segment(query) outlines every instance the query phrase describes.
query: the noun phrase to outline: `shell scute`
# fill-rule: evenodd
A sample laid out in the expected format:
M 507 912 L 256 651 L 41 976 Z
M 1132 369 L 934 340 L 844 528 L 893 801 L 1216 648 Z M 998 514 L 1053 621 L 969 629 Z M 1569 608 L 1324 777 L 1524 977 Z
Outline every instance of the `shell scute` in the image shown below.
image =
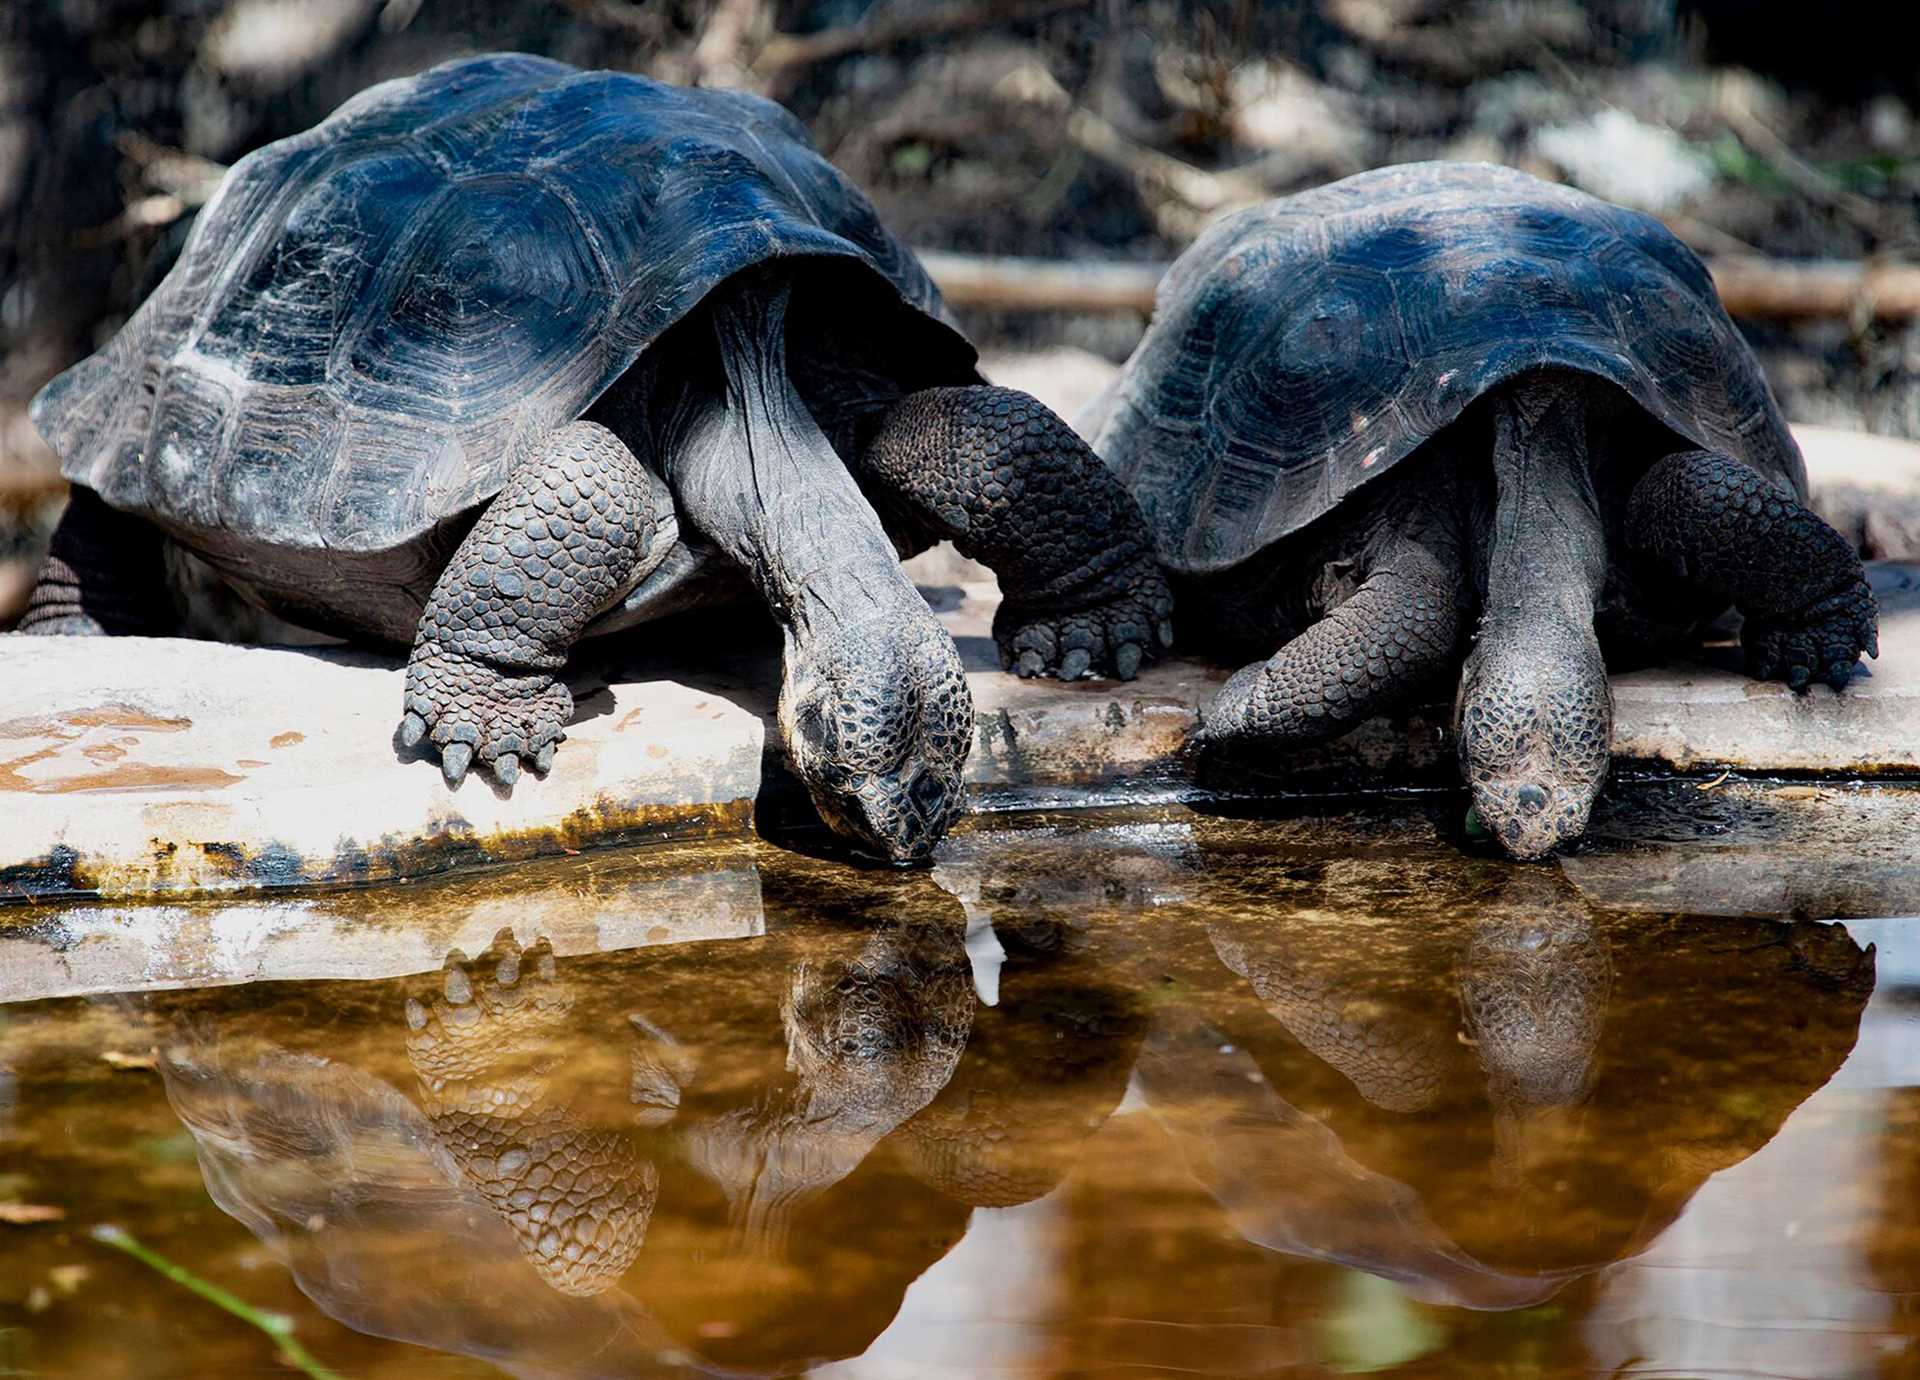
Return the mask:
M 245 513 L 268 523 L 297 523 L 313 501 L 312 487 L 325 476 L 313 468 L 290 483 L 281 457 L 290 454 L 333 454 L 341 445 L 345 422 L 343 404 L 327 391 L 282 384 L 258 384 L 246 408 L 236 414 L 235 430 L 225 463 L 215 471 L 210 500 L 217 521 L 219 513 Z
M 441 179 L 426 163 L 404 151 L 321 169 L 286 208 L 277 234 L 267 239 L 249 265 L 237 259 L 224 290 L 213 295 L 207 317 L 194 342 L 195 353 L 228 361 L 262 383 L 291 386 L 318 385 L 326 380 L 335 342 L 380 265 L 389 261 L 409 217 L 437 193 Z
M 471 178 L 447 185 L 382 271 L 393 280 L 375 286 L 362 329 L 342 331 L 334 344 L 342 365 L 353 372 L 355 398 L 363 403 L 423 414 L 451 426 L 514 404 L 515 396 L 538 391 L 570 358 L 614 294 L 575 214 L 560 198 L 525 177 Z

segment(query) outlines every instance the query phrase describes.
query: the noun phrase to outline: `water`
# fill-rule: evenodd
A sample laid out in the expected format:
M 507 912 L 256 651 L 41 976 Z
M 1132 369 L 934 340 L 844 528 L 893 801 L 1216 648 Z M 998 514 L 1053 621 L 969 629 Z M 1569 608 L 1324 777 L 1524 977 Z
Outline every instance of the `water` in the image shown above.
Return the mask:
M 761 844 L 568 862 L 387 893 L 147 909 L 101 906 L 1 915 L 0 1203 L 59 1209 L 59 1220 L 0 1226 L 0 1374 L 119 1376 L 289 1375 L 270 1336 L 90 1234 L 111 1223 L 197 1278 L 286 1320 L 315 1363 L 341 1375 L 997 1375 L 1919 1376 L 1920 927 L 1885 915 L 1916 909 L 1910 798 L 1889 789 L 1809 802 L 1765 787 L 1689 798 L 1649 786 L 1566 866 L 1523 867 L 1460 851 L 1445 807 L 1241 820 L 1175 810 L 977 826 L 954 840 L 932 875 L 865 872 Z

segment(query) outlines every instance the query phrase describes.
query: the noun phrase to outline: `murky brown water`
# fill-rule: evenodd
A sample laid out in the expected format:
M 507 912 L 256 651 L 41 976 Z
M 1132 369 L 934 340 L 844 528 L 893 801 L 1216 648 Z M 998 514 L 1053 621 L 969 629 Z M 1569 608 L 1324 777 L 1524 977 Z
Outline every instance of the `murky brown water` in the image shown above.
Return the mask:
M 1844 800 L 1811 825 L 1765 791 L 1670 800 L 1683 843 L 1661 843 L 1660 792 L 1566 866 L 1524 867 L 1459 853 L 1436 813 L 1242 821 L 1175 811 L 973 828 L 930 875 L 864 873 L 761 845 L 634 858 L 586 857 L 505 877 L 328 900 L 0 915 L 6 996 L 0 1007 L 0 1203 L 59 1209 L 60 1220 L 0 1226 L 0 1374 L 131 1376 L 287 1374 L 269 1337 L 89 1235 L 105 1222 L 258 1308 L 285 1315 L 319 1364 L 347 1376 L 793 1374 L 875 1377 L 1140 1373 L 1890 1377 L 1920 1375 L 1920 920 L 1823 918 L 1915 909 L 1910 832 Z

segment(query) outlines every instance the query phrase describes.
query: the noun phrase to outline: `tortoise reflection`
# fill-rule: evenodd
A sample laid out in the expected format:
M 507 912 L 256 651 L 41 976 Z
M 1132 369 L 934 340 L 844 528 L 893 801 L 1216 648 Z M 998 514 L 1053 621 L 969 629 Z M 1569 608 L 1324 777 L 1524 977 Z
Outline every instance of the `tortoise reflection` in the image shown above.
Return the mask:
M 1051 1292 L 1034 1302 L 1035 1340 L 1119 1365 L 1177 1363 L 1180 1346 L 1247 1346 L 1246 1370 L 1293 1346 L 1337 1263 L 1400 1282 L 1417 1299 L 1482 1309 L 1527 1308 L 1653 1243 L 1711 1174 L 1754 1153 L 1847 1056 L 1873 983 L 1873 958 L 1838 924 L 1692 919 L 1594 908 L 1557 872 L 1354 840 L 1337 850 L 1266 839 L 1237 852 L 1232 830 L 1127 827 L 955 844 L 932 875 L 768 868 L 756 877 L 763 931 L 750 937 L 562 957 L 524 933 L 411 980 L 191 993 L 151 1000 L 169 1095 L 194 1137 L 212 1196 L 281 1257 L 316 1304 L 357 1330 L 492 1360 L 519 1373 L 651 1374 L 687 1368 L 782 1374 L 866 1352 L 901 1314 L 908 1289 L 962 1242 L 980 1209 L 1012 1209 L 981 1241 L 1017 1241 Z M 1186 1285 L 1197 1271 L 1289 1282 L 1225 1300 Z
M 1830 1077 L 1851 1048 L 1873 983 L 1873 957 L 1836 924 L 1621 919 L 1596 912 L 1559 873 L 1494 864 L 1466 869 L 1351 857 L 1302 865 L 1258 907 L 1219 896 L 1205 926 L 1217 956 L 1244 980 L 1262 1012 L 1228 1001 L 1161 1013 L 1139 1068 L 1143 1090 L 1201 1181 L 1247 1239 L 1276 1249 L 1350 1264 L 1402 1282 L 1425 1300 L 1496 1309 L 1540 1302 L 1573 1278 L 1646 1249 L 1708 1177 L 1765 1145 L 1790 1111 Z M 1623 999 L 1632 1018 L 1608 1020 Z

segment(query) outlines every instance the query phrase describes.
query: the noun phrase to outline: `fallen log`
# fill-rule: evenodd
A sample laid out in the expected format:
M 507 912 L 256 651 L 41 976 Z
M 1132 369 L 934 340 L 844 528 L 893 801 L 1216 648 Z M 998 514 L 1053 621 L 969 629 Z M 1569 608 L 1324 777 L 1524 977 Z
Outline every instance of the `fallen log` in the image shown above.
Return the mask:
M 921 250 L 918 256 L 946 298 L 952 305 L 1007 310 L 1130 311 L 1151 312 L 1155 289 L 1167 266 L 1159 263 L 1077 262 L 1010 257 L 990 257 Z
M 1723 302 L 1732 316 L 1787 319 L 1846 318 L 1909 320 L 1920 316 L 1920 264 L 1779 260 L 1756 256 L 1713 256 L 1706 261 Z
M 1798 261 L 1743 255 L 1708 256 L 1706 262 L 1728 312 L 1735 317 L 1786 319 L 1853 318 L 1904 320 L 1920 318 L 1920 264 Z M 1076 262 L 1004 257 L 988 257 L 925 251 L 919 255 L 950 304 L 960 306 L 1007 310 L 1124 311 L 1151 313 L 1156 285 L 1167 265 L 1152 263 Z

